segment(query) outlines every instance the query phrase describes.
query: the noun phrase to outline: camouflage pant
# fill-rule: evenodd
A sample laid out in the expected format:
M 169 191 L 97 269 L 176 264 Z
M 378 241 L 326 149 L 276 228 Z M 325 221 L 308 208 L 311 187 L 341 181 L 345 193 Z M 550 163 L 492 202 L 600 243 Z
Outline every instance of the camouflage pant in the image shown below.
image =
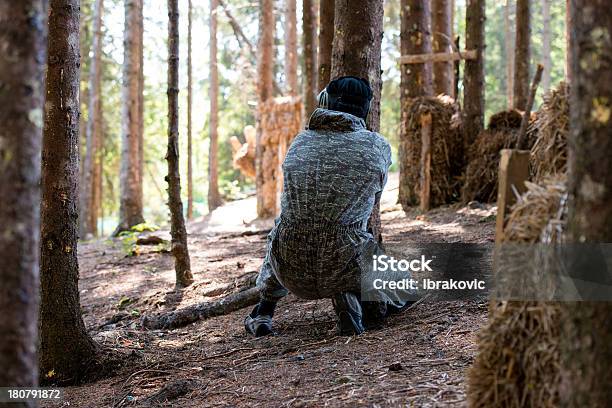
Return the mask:
M 299 297 L 309 299 L 331 298 L 338 293 L 348 291 L 359 292 L 361 288 L 361 275 L 371 263 L 372 255 L 382 252 L 370 233 L 365 230 L 365 222 L 347 226 L 340 226 L 336 224 L 290 221 L 281 218 L 277 220 L 275 226 L 268 236 L 266 256 L 257 280 L 262 299 L 276 301 L 286 295 L 290 291 Z

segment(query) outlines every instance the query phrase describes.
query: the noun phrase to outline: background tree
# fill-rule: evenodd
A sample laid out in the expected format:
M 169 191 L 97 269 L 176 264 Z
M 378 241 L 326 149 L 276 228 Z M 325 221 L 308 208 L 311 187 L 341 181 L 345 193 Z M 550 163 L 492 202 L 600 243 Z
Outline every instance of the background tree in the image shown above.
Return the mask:
M 383 34 L 383 0 L 357 0 L 349 3 L 340 1 L 335 3 L 335 35 L 333 41 L 332 64 L 331 74 L 333 78 L 346 75 L 352 75 L 368 79 L 373 91 L 373 98 L 367 121 L 368 128 L 377 133 L 380 128 L 380 102 L 382 86 L 381 69 L 381 45 Z M 380 218 L 380 202 L 377 201 L 368 225 L 372 230 L 374 236 L 380 243 L 382 240 Z
M 122 97 L 122 140 L 120 178 L 120 198 L 119 221 L 115 234 L 129 229 L 133 226 L 144 222 L 143 211 L 142 161 L 143 125 L 142 111 L 143 43 L 143 0 L 125 0 L 124 51 Z
M 296 4 L 296 0 L 285 0 L 285 69 L 286 87 L 287 93 L 294 96 L 299 94 L 297 71 L 298 60 L 297 49 L 297 25 Z
M 49 10 L 48 61 L 46 77 L 46 92 L 42 159 L 41 260 L 40 268 L 41 294 L 39 327 L 40 331 L 40 348 L 39 355 L 41 378 L 56 382 L 76 381 L 96 354 L 96 346 L 87 333 L 81 314 L 78 280 L 79 276 L 77 254 L 78 230 L 78 215 L 77 208 L 78 196 L 79 90 L 79 47 L 74 44 L 79 39 L 79 0 L 51 0 Z
M 36 353 L 39 276 L 39 258 L 37 249 L 39 245 L 40 177 L 40 161 L 43 120 L 43 75 L 46 58 L 46 1 L 38 0 L 0 1 L 0 49 L 4 50 L 0 61 L 0 124 L 0 196 L 3 200 L 0 206 L 0 221 L 2 228 L 0 235 L 0 255 L 2 262 L 0 275 L 0 385 L 16 387 L 32 387 L 38 384 Z M 20 406 L 37 406 L 32 402 Z
M 103 0 L 95 0 L 93 8 L 93 21 L 92 56 L 90 64 L 87 110 L 89 114 L 85 130 L 86 136 L 86 146 L 80 190 L 80 236 L 84 238 L 89 234 L 97 235 L 97 224 L 99 197 L 99 186 L 101 182 L 101 176 L 100 167 L 101 163 L 102 129 L 101 73 L 102 33 Z
M 266 101 L 272 97 L 273 70 L 274 68 L 274 25 L 273 0 L 260 0 L 259 19 L 259 31 L 258 50 L 257 79 L 258 111 L 257 120 L 258 122 L 256 140 L 256 176 L 257 198 L 257 215 L 262 218 L 274 216 L 270 209 L 265 208 L 263 195 L 264 177 L 262 169 L 264 149 L 261 143 L 261 128 L 260 123 L 261 111 Z
M 193 218 L 193 155 L 192 132 L 192 107 L 193 97 L 192 58 L 192 12 L 193 14 L 192 0 L 188 0 L 188 18 L 187 41 L 187 198 L 187 218 L 189 219 Z
M 514 86 L 514 107 L 521 110 L 525 109 L 527 102 L 530 82 L 529 71 L 531 52 L 531 25 L 530 0 L 517 0 L 516 7 L 516 30 L 515 53 Z
M 218 100 L 219 84 L 217 60 L 217 18 L 218 0 L 210 0 L 210 22 L 209 26 L 210 32 L 210 89 L 209 93 L 210 101 L 210 120 L 209 118 L 210 130 L 209 159 L 208 200 L 208 210 L 212 211 L 222 204 L 218 188 L 218 160 L 217 156 L 218 152 Z
M 512 0 L 506 0 L 504 8 L 504 30 L 505 52 L 505 56 L 506 60 L 505 64 L 506 70 L 506 83 L 507 105 L 508 109 L 514 107 L 514 44 L 512 18 Z
M 453 42 L 453 12 L 454 0 L 432 0 L 432 24 L 432 51 L 436 53 L 449 52 L 452 50 Z M 433 87 L 434 94 L 440 94 L 453 95 L 454 83 L 454 64 L 450 61 L 446 62 L 438 62 L 433 64 L 433 76 L 434 80 Z
M 465 141 L 468 145 L 473 142 L 484 127 L 485 99 L 485 88 L 484 81 L 485 77 L 484 64 L 485 36 L 485 0 L 472 0 L 468 2 L 466 10 L 466 48 L 470 50 L 477 50 L 477 58 L 465 61 L 464 86 L 464 111 L 463 124 L 465 135 Z
M 318 79 L 319 91 L 330 82 L 332 51 L 334 32 L 335 0 L 320 0 L 320 8 L 319 10 L 320 20 L 318 42 Z
M 610 30 L 612 26 L 612 12 L 606 0 L 571 0 L 570 7 L 572 23 L 570 40 L 571 46 L 573 81 L 570 90 L 570 114 L 569 167 L 571 172 L 569 182 L 570 201 L 569 216 L 569 232 L 573 242 L 600 243 L 612 242 L 612 140 L 610 136 L 612 129 L 610 113 L 612 109 L 612 43 Z M 574 407 L 608 407 L 612 398 L 612 366 L 612 304 L 608 302 L 586 302 L 563 303 L 566 319 L 561 345 L 562 349 L 563 381 L 562 394 L 563 406 Z
M 317 67 L 316 63 L 317 55 L 317 49 L 316 45 L 317 31 L 316 5 L 314 0 L 303 0 L 303 17 L 302 21 L 303 31 L 303 69 L 302 73 L 304 88 L 304 105 L 307 119 L 316 107 L 317 79 Z
M 172 252 L 175 260 L 176 285 L 180 287 L 189 286 L 193 281 L 190 265 L 190 261 L 187 242 L 187 234 L 183 214 L 183 207 L 181 199 L 181 192 L 179 166 L 179 154 L 178 107 L 179 75 L 178 71 L 179 59 L 179 15 L 178 0 L 168 0 L 168 86 L 167 90 L 168 100 L 168 142 L 166 158 L 168 165 L 168 174 L 166 178 L 168 185 L 168 204 L 171 215 Z
M 408 137 L 406 124 L 411 119 L 406 117 L 407 106 L 413 98 L 432 94 L 432 70 L 431 63 L 405 65 L 400 65 L 400 106 L 401 118 L 399 152 L 400 181 L 399 190 L 399 201 L 405 209 L 417 203 L 417 197 L 414 193 L 414 189 L 407 177 L 406 160 L 412 147 L 407 142 Z M 400 0 L 400 21 L 401 25 L 400 40 L 400 55 L 421 54 L 431 53 L 432 49 L 430 30 L 431 13 L 429 1 L 419 0 Z
M 552 67 L 551 54 L 551 7 L 549 0 L 541 0 L 542 14 L 542 63 L 544 67 L 542 82 L 542 89 L 546 92 L 550 89 L 551 83 L 551 71 Z

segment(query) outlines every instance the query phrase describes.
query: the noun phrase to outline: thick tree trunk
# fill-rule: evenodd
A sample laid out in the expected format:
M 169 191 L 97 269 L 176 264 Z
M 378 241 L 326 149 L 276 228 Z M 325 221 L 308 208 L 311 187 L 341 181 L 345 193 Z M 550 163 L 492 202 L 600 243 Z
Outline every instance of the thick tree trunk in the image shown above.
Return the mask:
M 192 4 L 192 0 L 188 0 L 188 16 L 187 63 L 187 147 L 187 219 L 193 219 L 193 167 L 192 128 L 193 87 L 192 84 L 192 15 L 193 9 Z
M 523 111 L 527 102 L 529 91 L 529 69 L 531 53 L 530 48 L 531 25 L 530 0 L 517 0 L 516 9 L 516 29 L 515 52 L 514 89 L 514 107 Z
M 506 82 L 507 104 L 508 109 L 514 108 L 514 53 L 515 55 L 514 46 L 514 34 L 512 28 L 512 4 L 511 0 L 506 0 L 504 8 L 504 28 L 506 67 Z
M 45 122 L 42 155 L 41 253 L 40 277 L 41 283 L 39 364 L 41 377 L 45 381 L 46 373 L 55 372 L 47 381 L 66 383 L 78 379 L 95 355 L 96 346 L 87 333 L 81 314 L 78 284 L 79 277 L 77 256 L 78 224 L 77 202 L 78 198 L 79 89 L 79 48 L 76 44 L 79 37 L 79 0 L 51 0 L 49 14 L 48 66 L 46 79 Z
M 432 0 L 432 49 L 434 53 L 449 52 L 452 50 L 453 42 L 453 0 Z M 439 62 L 433 64 L 434 90 L 434 94 L 440 94 L 453 95 L 454 81 L 453 62 Z
M 331 74 L 332 78 L 347 75 L 351 75 L 368 79 L 374 94 L 367 120 L 368 128 L 377 133 L 380 128 L 380 99 L 382 87 L 381 70 L 381 45 L 383 33 L 383 0 L 357 0 L 352 2 L 340 1 L 335 1 L 335 33 L 333 41 L 332 64 Z M 369 221 L 369 227 L 377 241 L 382 242 L 380 215 L 380 203 L 377 202 Z
M 266 147 L 261 144 L 261 113 L 265 102 L 272 97 L 273 70 L 274 64 L 274 25 L 273 0 L 260 0 L 259 30 L 258 51 L 258 65 L 257 69 L 258 77 L 257 85 L 258 101 L 257 129 L 256 140 L 256 176 L 257 198 L 257 213 L 258 217 L 265 218 L 275 216 L 275 208 L 266 205 L 266 200 L 264 198 L 264 185 L 266 181 L 264 176 L 263 159 Z
M 331 73 L 332 57 L 332 50 L 334 35 L 335 1 L 336 0 L 320 0 L 320 9 L 319 7 L 320 21 L 318 43 L 318 83 L 319 91 L 323 89 L 331 80 L 330 73 Z
M 142 178 L 141 174 L 143 123 L 141 104 L 142 104 L 142 55 L 143 51 L 142 36 L 143 12 L 143 0 L 125 0 L 124 53 L 122 95 L 122 141 L 120 179 L 120 198 L 119 223 L 115 231 L 115 235 L 122 231 L 128 230 L 133 226 L 144 222 L 143 211 L 143 205 Z
M 610 115 L 612 98 L 612 44 L 611 39 L 612 11 L 607 0 L 571 0 L 570 10 L 573 24 L 571 43 L 573 80 L 570 92 L 569 190 L 570 194 L 569 231 L 573 242 L 612 243 L 612 138 L 612 124 Z M 612 400 L 612 319 L 612 302 L 584 302 L 564 304 L 566 318 L 562 340 L 562 372 L 564 376 L 561 389 L 563 405 L 571 407 L 609 407 Z
M 97 235 L 96 187 L 98 182 L 101 178 L 97 171 L 100 154 L 99 148 L 102 135 L 102 116 L 100 92 L 101 84 L 102 23 L 103 0 L 95 0 L 93 8 L 93 25 L 92 56 L 90 64 L 89 80 L 90 78 L 88 101 L 88 118 L 85 130 L 86 136 L 86 147 L 80 191 L 80 237 L 86 238 L 88 234 Z
M 38 249 L 39 245 L 40 179 L 40 161 L 43 120 L 43 75 L 45 63 L 47 2 L 40 0 L 0 1 L 0 45 L 3 55 L 0 59 L 0 174 L 0 222 L 2 229 L 0 236 L 0 311 L 0 382 L 1 386 L 32 387 L 38 384 L 36 353 L 39 275 L 39 264 Z M 15 405 L 24 407 L 37 405 L 32 402 Z M 78 49 L 78 44 L 72 45 Z
M 303 69 L 304 91 L 304 102 L 306 118 L 309 118 L 316 107 L 317 79 L 317 47 L 316 45 L 317 31 L 316 5 L 314 0 L 303 0 L 303 46 L 304 64 Z
M 169 19 L 168 30 L 168 87 L 167 91 L 168 99 L 168 144 L 166 158 L 168 165 L 168 174 L 166 178 L 168 185 L 168 203 L 171 215 L 172 252 L 175 259 L 176 285 L 180 287 L 188 286 L 194 281 L 191 271 L 187 240 L 187 233 L 183 213 L 183 205 L 181 199 L 181 192 L 179 166 L 179 145 L 178 112 L 179 74 L 178 70 L 179 60 L 179 15 L 178 0 L 168 0 L 168 15 Z
M 298 62 L 297 47 L 297 25 L 296 4 L 296 0 L 285 0 L 285 68 L 286 88 L 287 94 L 294 96 L 299 94 L 297 71 Z
M 484 126 L 485 98 L 484 91 L 484 62 L 485 36 L 485 0 L 471 0 L 468 4 L 466 10 L 466 48 L 472 50 L 478 50 L 478 58 L 471 60 L 467 60 L 465 64 L 464 83 L 464 110 L 463 125 L 465 134 L 464 139 L 467 145 L 471 144 L 482 130 Z
M 432 67 L 430 63 L 423 64 L 401 64 L 400 69 L 400 97 L 401 117 L 399 155 L 400 181 L 399 186 L 399 201 L 404 209 L 416 204 L 418 200 L 418 196 L 407 177 L 407 159 L 413 146 L 408 143 L 407 125 L 410 119 L 406 116 L 408 103 L 414 98 L 432 94 Z M 401 26 L 400 37 L 400 47 L 401 55 L 422 54 L 432 53 L 432 46 L 430 30 L 431 13 L 429 1 L 419 0 L 401 0 L 400 17 Z
M 551 71 L 552 67 L 551 52 L 551 8 L 550 0 L 542 0 L 542 15 L 543 21 L 542 44 L 542 63 L 544 67 L 542 82 L 542 87 L 544 92 L 548 92 L 551 84 Z
M 208 209 L 211 211 L 223 204 L 219 193 L 218 184 L 218 95 L 219 85 L 217 59 L 217 18 L 218 0 L 210 0 L 210 23 L 209 27 L 210 31 L 210 87 L 209 91 L 210 105 L 210 118 L 209 122 L 210 126 L 209 159 L 208 176 Z

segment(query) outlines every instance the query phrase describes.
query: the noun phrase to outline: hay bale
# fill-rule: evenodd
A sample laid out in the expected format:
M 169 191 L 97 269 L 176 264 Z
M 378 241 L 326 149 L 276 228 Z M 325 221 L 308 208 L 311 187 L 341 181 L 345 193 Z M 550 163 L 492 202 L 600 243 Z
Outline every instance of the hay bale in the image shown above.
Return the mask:
M 432 113 L 431 166 L 431 183 L 430 202 L 433 207 L 449 203 L 455 201 L 459 198 L 460 178 L 464 165 L 463 140 L 457 119 L 459 115 L 459 107 L 452 98 L 442 95 L 434 97 L 426 97 L 416 98 L 408 101 L 403 110 L 406 120 L 402 121 L 402 126 L 406 126 L 405 139 L 400 142 L 406 145 L 400 150 L 406 152 L 408 156 L 400 162 L 405 166 L 401 170 L 406 176 L 406 183 L 410 186 L 407 196 L 410 206 L 419 204 L 421 157 L 421 114 Z
M 478 339 L 478 354 L 469 372 L 468 380 L 469 392 L 469 405 L 473 407 L 487 407 L 491 406 L 520 407 L 528 406 L 547 407 L 558 406 L 558 385 L 560 381 L 559 327 L 557 323 L 560 311 L 558 304 L 550 302 L 522 301 L 504 301 L 491 305 L 488 325 L 481 330 Z M 565 176 L 547 179 L 541 184 L 527 183 L 527 190 L 513 207 L 504 230 L 504 239 L 511 242 L 532 243 L 542 242 L 547 243 L 562 241 L 567 209 L 567 196 Z
M 567 138 L 569 131 L 569 87 L 567 83 L 561 82 L 556 89 L 552 90 L 545 95 L 543 104 L 538 112 L 537 119 L 534 124 L 534 131 L 537 132 L 537 137 L 531 151 L 530 165 L 533 176 L 536 182 L 542 181 L 545 177 L 553 175 L 565 173 L 567 164 Z
M 463 179 L 463 187 L 461 193 L 461 200 L 465 203 L 472 201 L 489 202 L 495 202 L 497 197 L 498 171 L 500 152 L 503 149 L 516 148 L 522 115 L 521 111 L 514 109 L 500 112 L 492 116 L 489 122 L 489 128 L 480 133 L 474 143 L 469 147 L 468 156 L 468 163 Z M 534 144 L 533 131 L 527 131 L 527 145 L 529 149 Z M 532 127 L 537 115 L 531 115 L 530 127 Z

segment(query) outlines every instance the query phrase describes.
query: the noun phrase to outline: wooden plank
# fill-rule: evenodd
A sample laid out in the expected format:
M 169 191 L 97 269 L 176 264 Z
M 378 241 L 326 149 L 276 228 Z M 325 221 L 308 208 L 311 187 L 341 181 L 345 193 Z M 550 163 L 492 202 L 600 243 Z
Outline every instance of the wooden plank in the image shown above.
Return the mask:
M 401 56 L 398 60 L 400 64 L 417 64 L 431 62 L 443 62 L 463 60 L 470 60 L 477 59 L 478 55 L 477 50 L 465 50 L 461 52 L 421 54 L 405 55 Z
M 515 191 L 521 195 L 526 189 L 524 182 L 529 178 L 529 160 L 530 152 L 526 150 L 503 149 L 500 154 L 500 159 L 498 177 L 497 217 L 496 220 L 496 245 L 500 244 L 503 240 L 503 231 L 507 214 L 510 208 L 516 201 Z
M 422 146 L 421 155 L 420 193 L 420 209 L 427 212 L 430 208 L 431 175 L 431 147 L 432 125 L 432 116 L 430 112 L 422 114 L 421 119 L 421 142 Z

